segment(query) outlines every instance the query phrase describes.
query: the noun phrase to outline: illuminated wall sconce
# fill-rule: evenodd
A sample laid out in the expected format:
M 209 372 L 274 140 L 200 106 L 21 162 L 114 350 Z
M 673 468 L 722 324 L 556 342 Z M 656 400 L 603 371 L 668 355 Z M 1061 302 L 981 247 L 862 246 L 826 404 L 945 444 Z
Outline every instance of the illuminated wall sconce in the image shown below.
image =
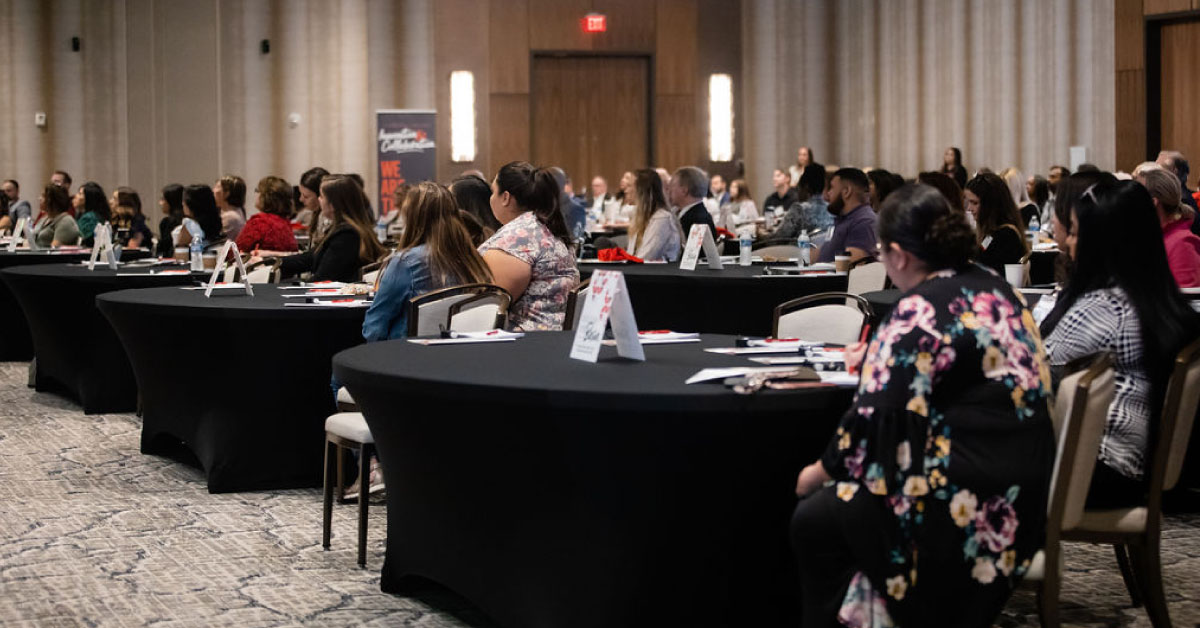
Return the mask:
M 710 160 L 716 162 L 727 162 L 732 160 L 734 151 L 733 144 L 733 101 L 731 76 L 727 74 L 712 74 L 709 80 L 709 148 Z
M 467 71 L 453 71 L 450 77 L 450 114 L 451 136 L 451 157 L 453 162 L 473 162 L 476 156 L 476 124 L 475 93 L 473 72 Z

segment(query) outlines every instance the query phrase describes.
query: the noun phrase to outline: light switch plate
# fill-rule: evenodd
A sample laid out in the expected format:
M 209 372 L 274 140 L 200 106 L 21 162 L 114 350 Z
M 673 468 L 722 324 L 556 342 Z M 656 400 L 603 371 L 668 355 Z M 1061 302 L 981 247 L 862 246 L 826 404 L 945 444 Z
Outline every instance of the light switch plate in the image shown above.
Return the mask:
M 42 128 L 46 127 L 47 123 L 47 113 L 39 111 L 35 113 L 35 126 Z

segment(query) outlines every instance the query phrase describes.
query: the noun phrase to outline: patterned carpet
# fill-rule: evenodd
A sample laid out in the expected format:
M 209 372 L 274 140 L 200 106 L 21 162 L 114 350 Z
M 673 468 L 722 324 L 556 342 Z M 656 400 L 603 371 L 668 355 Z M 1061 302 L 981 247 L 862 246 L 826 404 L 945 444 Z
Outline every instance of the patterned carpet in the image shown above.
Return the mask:
M 335 506 L 333 549 L 324 552 L 320 546 L 320 493 L 308 490 L 209 495 L 199 471 L 180 463 L 138 453 L 140 420 L 128 414 L 85 416 L 75 404 L 55 395 L 37 393 L 26 387 L 26 363 L 0 363 L 0 564 L 0 624 L 18 626 L 238 626 L 349 625 L 493 628 L 490 622 L 461 598 L 433 586 L 406 597 L 380 593 L 378 570 L 382 564 L 386 506 L 373 503 L 367 571 L 355 567 L 355 506 Z M 1072 626 L 1150 626 L 1143 610 L 1130 608 L 1109 549 L 1070 544 L 1063 603 L 1065 621 Z M 1175 626 L 1194 626 L 1200 619 L 1200 515 L 1169 518 L 1163 553 L 1170 607 Z M 996 624 L 1000 626 L 1038 626 L 1031 593 L 1020 592 Z

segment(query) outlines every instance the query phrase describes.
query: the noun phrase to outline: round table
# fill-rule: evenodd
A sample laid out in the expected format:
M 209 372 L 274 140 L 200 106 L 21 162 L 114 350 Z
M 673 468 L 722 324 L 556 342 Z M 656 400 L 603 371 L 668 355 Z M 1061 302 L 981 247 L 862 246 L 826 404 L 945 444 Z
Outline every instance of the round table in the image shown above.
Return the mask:
M 5 283 L 0 280 L 0 361 L 29 361 L 33 356 L 33 346 L 24 314 Z M 18 266 L 25 266 L 43 264 L 58 264 L 83 260 L 90 256 L 90 250 L 20 250 L 10 253 L 4 247 L 0 252 L 0 269 Z M 149 251 L 138 249 L 122 250 L 122 260 L 127 261 L 138 259 L 149 255 Z
M 334 410 L 330 365 L 333 354 L 362 342 L 363 307 L 285 307 L 284 303 L 304 300 L 283 297 L 290 292 L 274 285 L 254 285 L 255 297 L 225 289 L 206 299 L 202 291 L 173 287 L 111 292 L 97 296 L 97 307 L 109 319 L 129 358 L 140 394 L 143 414 L 142 453 L 176 455 L 195 458 L 206 474 L 209 492 L 219 492 L 319 486 L 322 478 L 324 421 Z
M 1029 279 L 1030 285 L 1037 286 L 1043 286 L 1055 283 L 1055 270 L 1059 255 L 1059 251 L 1055 249 L 1048 250 L 1037 250 L 1033 251 L 1030 257 L 1030 274 Z
M 718 382 L 686 385 L 685 379 L 704 367 L 755 366 L 744 358 L 703 352 L 702 347 L 734 346 L 733 336 L 704 335 L 699 343 L 645 346 L 645 363 L 616 358 L 614 348 L 603 348 L 599 364 L 568 359 L 573 332 L 540 332 L 506 343 L 423 346 L 401 340 L 367 344 L 343 352 L 334 357 L 334 373 L 351 391 L 372 430 L 388 488 L 388 539 L 381 588 L 392 593 L 403 590 L 410 575 L 434 580 L 463 595 L 503 625 L 533 627 L 797 625 L 798 585 L 787 536 L 797 473 L 821 454 L 852 397 L 852 390 L 828 387 L 738 395 Z
M 121 344 L 109 323 L 96 308 L 96 295 L 118 290 L 164 286 L 188 285 L 210 273 L 163 274 L 167 268 L 185 271 L 185 266 L 160 267 L 154 275 L 145 267 L 110 270 L 106 265 L 90 271 L 84 265 L 74 263 L 26 266 L 4 269 L 0 274 L 20 305 L 27 320 L 36 359 L 34 382 L 37 390 L 63 391 L 82 405 L 85 413 L 128 412 L 137 409 L 137 386 L 129 363 Z
M 722 270 L 710 270 L 702 263 L 693 271 L 681 270 L 678 263 L 661 264 L 585 263 L 579 265 L 581 279 L 586 279 L 596 270 L 616 270 L 624 274 L 639 329 L 669 329 L 677 331 L 765 336 L 771 335 L 775 307 L 791 299 L 823 292 L 844 292 L 847 288 L 847 274 L 765 275 L 767 265 L 761 263 L 745 267 L 727 263 Z M 789 266 L 782 262 L 771 266 Z

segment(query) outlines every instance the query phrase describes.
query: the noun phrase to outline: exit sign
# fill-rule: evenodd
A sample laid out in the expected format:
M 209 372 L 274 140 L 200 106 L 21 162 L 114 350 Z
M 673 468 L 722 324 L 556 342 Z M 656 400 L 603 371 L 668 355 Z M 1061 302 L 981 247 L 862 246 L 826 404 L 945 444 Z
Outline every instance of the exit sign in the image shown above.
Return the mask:
M 600 33 L 605 32 L 607 27 L 606 16 L 602 14 L 594 13 L 590 13 L 583 18 L 583 29 L 585 33 Z

